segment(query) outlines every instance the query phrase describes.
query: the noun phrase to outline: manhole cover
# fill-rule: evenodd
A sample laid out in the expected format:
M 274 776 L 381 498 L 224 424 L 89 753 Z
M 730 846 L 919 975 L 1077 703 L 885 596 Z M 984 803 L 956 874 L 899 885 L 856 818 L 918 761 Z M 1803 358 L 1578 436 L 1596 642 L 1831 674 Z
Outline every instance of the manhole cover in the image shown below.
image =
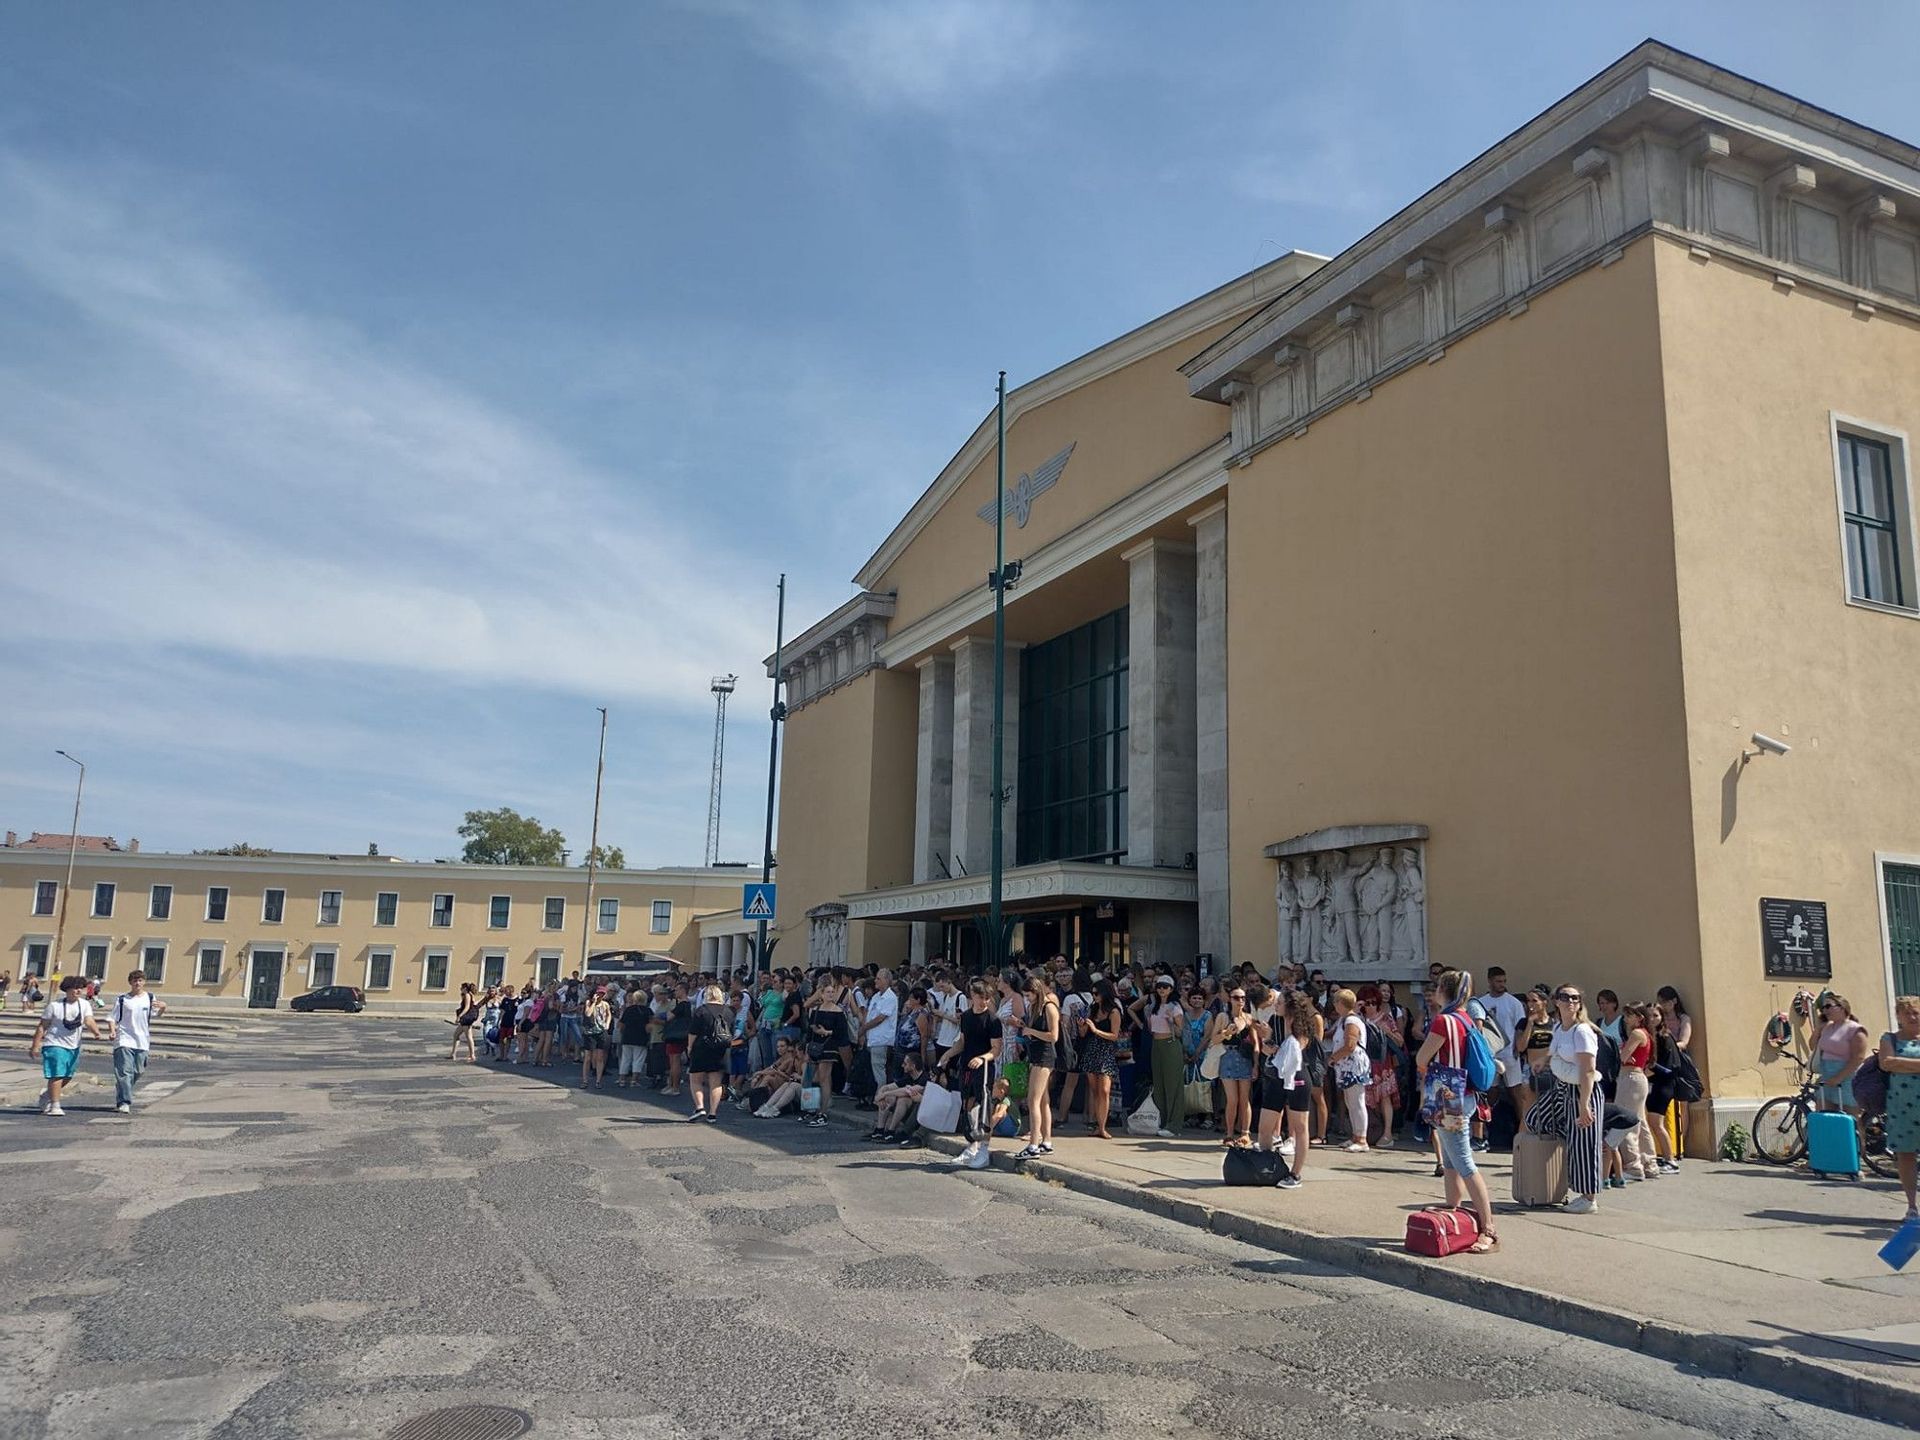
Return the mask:
M 511 1440 L 524 1434 L 532 1425 L 532 1418 L 524 1412 L 503 1406 L 467 1405 L 436 1410 L 408 1419 L 389 1434 L 388 1440 Z

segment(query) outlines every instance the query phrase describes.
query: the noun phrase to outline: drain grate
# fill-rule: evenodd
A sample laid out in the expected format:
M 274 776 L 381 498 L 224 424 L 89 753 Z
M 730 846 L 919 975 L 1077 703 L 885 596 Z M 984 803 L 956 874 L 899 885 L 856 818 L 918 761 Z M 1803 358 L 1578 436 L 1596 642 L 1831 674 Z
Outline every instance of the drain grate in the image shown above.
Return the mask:
M 531 1429 L 532 1419 L 526 1412 L 502 1406 L 482 1405 L 467 1405 L 439 1409 L 411 1418 L 389 1433 L 388 1440 L 514 1440 Z

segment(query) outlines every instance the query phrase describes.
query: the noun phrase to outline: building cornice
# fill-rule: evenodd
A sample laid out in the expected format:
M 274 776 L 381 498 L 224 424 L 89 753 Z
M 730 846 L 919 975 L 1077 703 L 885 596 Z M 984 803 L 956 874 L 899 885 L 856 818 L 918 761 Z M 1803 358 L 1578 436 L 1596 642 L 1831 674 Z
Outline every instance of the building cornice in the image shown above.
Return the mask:
M 1009 430 L 1027 412 L 1255 308 L 1290 290 L 1325 261 L 1325 257 L 1302 251 L 1292 251 L 1009 392 L 1006 405 Z M 996 415 L 990 410 L 969 438 L 854 577 L 855 584 L 872 589 L 974 469 L 991 454 L 996 440 Z
M 1019 593 L 1032 593 L 1226 487 L 1229 441 L 1223 437 L 1024 559 Z M 877 652 L 882 663 L 891 666 L 948 641 L 992 615 L 992 596 L 983 583 L 889 636 Z
M 1864 301 L 1863 314 L 1882 303 L 1895 313 L 1920 301 L 1920 231 L 1911 223 L 1920 195 L 1920 151 L 1664 46 L 1647 42 L 1411 204 L 1282 297 L 1184 365 L 1192 394 L 1231 406 L 1233 464 L 1294 435 L 1334 408 L 1368 399 L 1374 385 L 1415 366 L 1443 359 L 1448 345 L 1484 326 L 1526 314 L 1531 298 L 1590 268 L 1612 264 L 1628 243 L 1651 232 L 1697 237 L 1703 254 L 1731 252 Z
M 895 608 L 895 595 L 864 590 L 783 647 L 780 658 L 780 676 L 789 713 L 845 686 L 879 665 L 878 651 Z M 774 656 L 767 656 L 763 665 L 769 677 L 774 675 Z
M 1003 877 L 1003 898 L 1008 905 L 1055 900 L 1132 900 L 1174 903 L 1198 903 L 1197 878 L 1195 872 L 1161 867 L 1136 867 L 1072 861 L 1054 861 L 1007 870 Z M 932 881 L 843 896 L 849 920 L 898 918 L 904 916 L 937 914 L 986 907 L 989 902 L 989 878 L 984 875 Z

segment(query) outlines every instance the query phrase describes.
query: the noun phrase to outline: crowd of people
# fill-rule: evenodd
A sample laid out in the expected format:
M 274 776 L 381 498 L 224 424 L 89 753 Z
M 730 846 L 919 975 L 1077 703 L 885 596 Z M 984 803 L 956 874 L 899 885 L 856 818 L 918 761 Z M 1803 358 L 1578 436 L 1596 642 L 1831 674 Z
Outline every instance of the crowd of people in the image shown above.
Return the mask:
M 711 1123 L 729 1101 L 765 1120 L 788 1114 L 820 1126 L 837 1103 L 874 1111 L 873 1142 L 921 1144 L 920 1106 L 932 1084 L 958 1095 L 969 1146 L 961 1162 L 981 1163 L 996 1132 L 1022 1140 L 1016 1160 L 1050 1154 L 1056 1131 L 1072 1125 L 1105 1140 L 1123 1122 L 1167 1140 L 1205 1132 L 1223 1149 L 1260 1149 L 1283 1157 L 1277 1185 L 1300 1185 L 1313 1149 L 1336 1145 L 1351 1155 L 1408 1145 L 1432 1150 L 1436 1173 L 1472 1196 L 1478 1179 L 1473 1157 L 1525 1130 L 1564 1144 L 1570 1212 L 1592 1212 L 1605 1191 L 1677 1175 L 1682 1163 L 1677 1107 L 1699 1097 L 1690 1013 L 1671 986 L 1646 1001 L 1564 985 L 1515 990 L 1498 966 L 1477 987 L 1469 974 L 1432 965 L 1423 983 L 1337 985 L 1320 971 L 1284 970 L 1272 982 L 1246 964 L 1225 974 L 1087 971 L 1056 957 L 972 979 L 937 961 L 899 974 L 885 968 L 774 971 L 762 977 L 701 975 L 594 984 L 575 976 L 543 986 L 464 988 L 457 1004 L 453 1053 L 509 1065 L 579 1066 L 578 1083 L 688 1092 L 691 1121 Z M 1475 1038 L 1491 1058 L 1491 1070 L 1460 1094 Z

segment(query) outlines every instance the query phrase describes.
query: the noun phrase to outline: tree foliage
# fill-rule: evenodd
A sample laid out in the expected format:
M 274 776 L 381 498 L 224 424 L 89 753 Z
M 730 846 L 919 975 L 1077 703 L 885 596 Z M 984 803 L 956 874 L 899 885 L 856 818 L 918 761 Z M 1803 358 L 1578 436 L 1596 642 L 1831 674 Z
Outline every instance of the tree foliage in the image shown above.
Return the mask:
M 521 815 L 509 806 L 496 809 L 468 811 L 457 832 L 466 843 L 461 856 L 465 862 L 477 864 L 555 866 L 564 864 L 565 838 L 559 830 L 542 826 L 534 817 Z
M 270 849 L 255 847 L 245 842 L 240 842 L 226 847 L 214 849 L 197 850 L 192 853 L 203 855 L 253 857 L 263 857 L 274 853 Z
M 623 850 L 617 846 L 599 846 L 590 848 L 589 854 L 596 868 L 620 870 L 626 868 Z M 582 866 L 588 862 L 583 858 Z

